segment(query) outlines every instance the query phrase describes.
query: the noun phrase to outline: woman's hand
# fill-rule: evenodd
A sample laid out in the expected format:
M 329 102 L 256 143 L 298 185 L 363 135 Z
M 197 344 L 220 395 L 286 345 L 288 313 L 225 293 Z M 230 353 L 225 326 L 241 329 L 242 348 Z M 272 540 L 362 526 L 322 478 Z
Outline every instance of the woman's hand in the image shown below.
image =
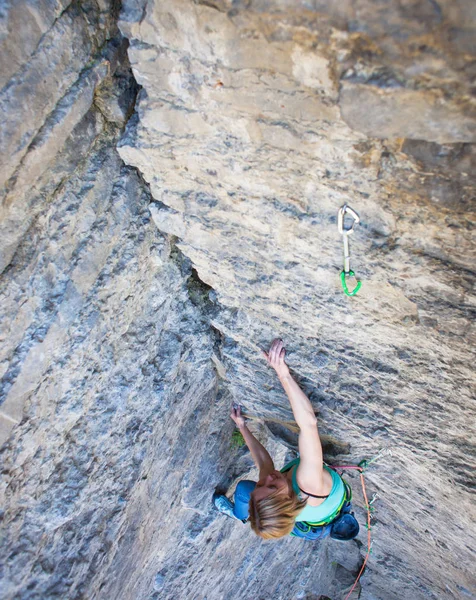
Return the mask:
M 234 403 L 232 405 L 230 417 L 234 421 L 238 428 L 242 428 L 246 425 L 246 421 L 245 419 L 241 414 L 241 406 L 238 405 Z
M 271 473 L 274 469 L 274 464 L 269 454 L 262 444 L 256 439 L 247 427 L 245 418 L 241 414 L 241 407 L 233 402 L 231 409 L 231 413 L 230 416 L 239 429 L 252 456 L 254 462 L 260 473 L 260 478 L 265 474 Z
M 283 340 L 276 338 L 272 343 L 269 352 L 267 353 L 263 351 L 263 355 L 264 355 L 269 365 L 274 368 L 279 378 L 282 379 L 289 375 L 289 369 L 284 360 L 285 354 L 285 350 Z

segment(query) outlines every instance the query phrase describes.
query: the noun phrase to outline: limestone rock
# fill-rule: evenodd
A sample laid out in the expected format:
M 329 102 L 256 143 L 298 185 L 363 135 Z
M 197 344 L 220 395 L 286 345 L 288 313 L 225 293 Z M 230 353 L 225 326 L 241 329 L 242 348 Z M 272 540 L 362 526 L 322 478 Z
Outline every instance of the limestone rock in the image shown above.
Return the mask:
M 349 84 L 343 83 L 340 102 L 343 118 L 353 128 L 375 138 L 406 138 L 448 144 L 458 142 L 476 142 L 476 111 L 471 102 L 449 102 L 438 94 L 411 90 L 398 89 L 384 90 L 362 84 Z
M 177 237 L 179 246 L 224 308 L 213 318 L 213 325 L 226 339 L 222 352 L 231 394 L 253 415 L 286 425 L 292 417 L 286 400 L 259 358 L 259 350 L 278 334 L 289 344 L 289 361 L 319 411 L 325 432 L 349 444 L 352 457 L 376 454 L 381 447 L 392 447 L 392 459 L 370 476 L 372 489 L 381 493 L 381 520 L 374 547 L 379 556 L 362 582 L 362 597 L 437 597 L 471 587 L 471 552 L 461 547 L 467 516 L 444 512 L 452 505 L 469 507 L 470 474 L 464 441 L 475 434 L 466 417 L 472 410 L 469 392 L 475 381 L 467 366 L 468 349 L 474 339 L 472 283 L 474 177 L 470 168 L 473 148 L 459 143 L 474 141 L 474 104 L 470 97 L 469 60 L 458 45 L 448 45 L 444 27 L 450 22 L 469 29 L 473 24 L 448 7 L 423 9 L 417 2 L 376 11 L 376 3 L 334 10 L 332 2 L 307 12 L 289 3 L 256 2 L 227 12 L 181 0 L 165 5 L 144 1 L 140 20 L 132 18 L 126 1 L 122 30 L 130 39 L 129 55 L 135 76 L 143 87 L 138 104 L 139 120 L 132 122 L 118 150 L 125 161 L 141 169 L 155 199 L 150 211 L 159 229 Z M 336 228 L 337 210 L 346 202 L 359 212 L 362 221 L 351 240 L 352 263 L 364 286 L 356 298 L 348 299 L 341 292 L 338 274 L 342 266 L 342 242 Z M 256 588 L 247 588 L 251 598 L 259 594 Z
M 471 487 L 475 485 L 471 459 L 474 424 L 472 345 L 474 338 L 474 208 L 473 81 L 474 9 L 470 1 L 412 2 L 170 0 L 85 1 L 25 0 L 2 5 L 0 29 L 2 68 L 0 153 L 2 158 L 0 349 L 2 592 L 10 600 L 105 600 L 342 598 L 356 577 L 366 550 L 365 510 L 358 477 L 350 475 L 361 532 L 358 541 L 341 545 L 329 540 L 317 545 L 290 538 L 266 544 L 246 527 L 214 512 L 210 500 L 215 489 L 232 492 L 238 480 L 257 476 L 247 449 L 232 444 L 231 400 L 243 403 L 254 431 L 280 466 L 296 452 L 296 428 L 287 400 L 259 353 L 278 334 L 286 340 L 289 364 L 317 410 L 326 459 L 332 464 L 355 462 L 388 450 L 366 473 L 368 497 L 376 493 L 372 556 L 353 597 L 369 600 L 469 598 L 474 592 Z M 337 232 L 336 213 L 345 201 L 359 212 L 362 220 L 351 239 L 352 265 L 364 284 L 356 298 L 345 298 L 339 285 L 343 244 Z

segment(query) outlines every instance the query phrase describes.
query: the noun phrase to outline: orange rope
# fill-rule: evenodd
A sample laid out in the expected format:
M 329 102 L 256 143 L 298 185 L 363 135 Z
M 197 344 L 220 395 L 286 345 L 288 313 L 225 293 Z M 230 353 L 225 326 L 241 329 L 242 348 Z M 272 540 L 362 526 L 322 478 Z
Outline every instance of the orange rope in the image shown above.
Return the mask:
M 363 563 L 359 573 L 352 587 L 346 596 L 344 600 L 348 600 L 356 586 L 364 570 L 370 555 L 371 547 L 371 511 L 366 491 L 364 478 L 363 473 L 363 468 L 355 466 L 345 465 L 347 466 L 337 466 L 333 468 L 338 469 L 354 469 L 358 470 L 360 475 L 363 493 L 365 504 L 367 511 L 367 528 L 368 532 L 367 541 L 368 546 L 366 555 Z

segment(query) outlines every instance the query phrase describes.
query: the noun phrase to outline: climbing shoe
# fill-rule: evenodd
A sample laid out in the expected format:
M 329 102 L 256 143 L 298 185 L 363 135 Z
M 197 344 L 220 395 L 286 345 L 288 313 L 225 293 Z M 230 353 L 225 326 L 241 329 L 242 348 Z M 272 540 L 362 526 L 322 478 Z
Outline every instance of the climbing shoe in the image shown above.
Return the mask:
M 235 516 L 233 510 L 235 505 L 224 495 L 215 493 L 212 498 L 212 502 L 215 508 L 220 512 L 231 518 L 236 520 L 240 520 Z

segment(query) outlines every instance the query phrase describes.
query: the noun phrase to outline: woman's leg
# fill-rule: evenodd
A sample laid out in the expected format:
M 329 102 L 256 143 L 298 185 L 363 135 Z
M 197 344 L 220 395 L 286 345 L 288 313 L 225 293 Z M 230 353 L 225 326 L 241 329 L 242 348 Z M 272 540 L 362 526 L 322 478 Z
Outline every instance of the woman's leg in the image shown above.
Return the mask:
M 249 480 L 242 480 L 237 484 L 234 496 L 234 507 L 233 512 L 236 518 L 243 520 L 247 519 L 249 515 L 249 501 L 252 493 L 256 486 L 256 482 Z

